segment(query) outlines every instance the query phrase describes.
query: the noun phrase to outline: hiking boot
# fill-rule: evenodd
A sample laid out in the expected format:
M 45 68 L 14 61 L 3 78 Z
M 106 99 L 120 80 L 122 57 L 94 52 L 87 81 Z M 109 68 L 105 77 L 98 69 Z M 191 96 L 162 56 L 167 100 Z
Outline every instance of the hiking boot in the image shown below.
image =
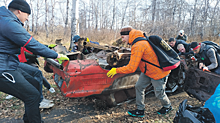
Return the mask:
M 39 108 L 42 109 L 46 108 L 50 108 L 54 106 L 54 104 L 49 102 L 43 102 L 43 100 L 40 104 Z
M 135 117 L 144 117 L 144 110 L 140 110 L 136 109 L 137 110 L 128 111 L 128 114 Z
M 166 114 L 170 111 L 172 110 L 172 106 L 168 107 L 170 108 L 163 107 L 158 111 L 156 112 L 159 114 Z

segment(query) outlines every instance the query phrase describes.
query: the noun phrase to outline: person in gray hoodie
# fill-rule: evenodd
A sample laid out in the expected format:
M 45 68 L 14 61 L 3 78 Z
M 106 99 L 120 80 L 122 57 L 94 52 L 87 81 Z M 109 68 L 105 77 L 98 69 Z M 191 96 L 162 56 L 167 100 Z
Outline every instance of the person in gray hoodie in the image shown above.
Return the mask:
M 42 122 L 40 114 L 39 106 L 40 100 L 39 83 L 29 76 L 27 79 L 28 73 L 18 67 L 20 62 L 19 62 L 17 54 L 22 54 L 21 48 L 24 47 L 35 54 L 48 58 L 56 58 L 60 61 L 64 60 L 68 60 L 67 56 L 58 54 L 44 45 L 35 40 L 27 31 L 23 28 L 24 22 L 28 20 L 28 16 L 32 13 L 29 5 L 26 1 L 22 0 L 12 0 L 8 6 L 7 10 L 5 6 L 0 7 L 0 91 L 14 96 L 19 99 L 21 99 L 24 103 L 25 109 L 25 113 L 23 119 L 25 123 L 40 123 Z
M 220 74 L 220 58 L 219 54 L 218 54 L 216 49 L 211 45 L 207 45 L 204 43 L 192 42 L 191 45 L 191 47 L 193 51 L 194 52 L 197 59 L 198 59 L 199 65 L 199 69 L 203 69 L 203 71 L 209 71 L 213 72 L 217 74 Z

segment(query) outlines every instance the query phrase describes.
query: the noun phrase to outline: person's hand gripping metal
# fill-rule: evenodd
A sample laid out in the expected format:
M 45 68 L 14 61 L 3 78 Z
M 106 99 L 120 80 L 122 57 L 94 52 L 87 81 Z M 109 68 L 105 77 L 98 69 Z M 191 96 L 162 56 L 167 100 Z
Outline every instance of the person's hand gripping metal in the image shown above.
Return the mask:
M 112 68 L 107 74 L 107 76 L 113 78 L 113 76 L 117 74 L 116 69 L 117 68 Z

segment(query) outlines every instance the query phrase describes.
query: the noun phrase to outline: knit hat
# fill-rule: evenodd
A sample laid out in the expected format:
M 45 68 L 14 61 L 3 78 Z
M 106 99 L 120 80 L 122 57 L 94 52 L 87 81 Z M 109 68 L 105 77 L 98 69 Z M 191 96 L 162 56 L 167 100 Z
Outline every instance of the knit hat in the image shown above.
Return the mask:
M 132 29 L 132 27 L 130 26 L 125 26 L 123 27 L 122 28 L 120 34 L 123 35 L 129 35 L 129 33 Z
M 198 49 L 200 46 L 201 45 L 197 42 L 192 42 L 191 44 L 191 48 L 194 50 Z
M 169 41 L 169 42 L 174 41 L 176 40 L 174 38 L 170 38 Z
M 29 4 L 24 0 L 12 0 L 8 6 L 8 8 L 12 8 L 18 10 L 19 10 L 26 13 L 31 14 L 31 10 Z

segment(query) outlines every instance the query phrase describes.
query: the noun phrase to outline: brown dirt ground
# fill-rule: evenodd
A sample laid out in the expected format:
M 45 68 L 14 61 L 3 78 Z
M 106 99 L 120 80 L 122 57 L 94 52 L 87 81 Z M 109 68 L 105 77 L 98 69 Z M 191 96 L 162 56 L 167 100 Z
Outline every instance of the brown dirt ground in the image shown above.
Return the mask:
M 81 122 L 88 123 L 163 123 L 168 123 L 172 122 L 178 109 L 180 103 L 185 99 L 187 99 L 189 104 L 193 106 L 202 106 L 203 103 L 194 98 L 188 96 L 185 92 L 181 91 L 176 92 L 168 95 L 174 109 L 168 114 L 164 115 L 159 115 L 155 112 L 161 108 L 161 104 L 155 97 L 153 93 L 147 94 L 145 102 L 146 106 L 145 113 L 145 118 L 139 118 L 131 117 L 126 114 L 127 111 L 135 109 L 135 100 L 129 103 L 125 103 L 121 105 L 110 108 L 106 107 L 98 100 L 92 97 L 82 98 L 72 99 L 74 98 L 67 98 L 63 96 L 60 92 L 58 87 L 54 83 L 52 77 L 51 79 L 52 74 L 44 72 L 43 71 L 44 75 L 54 88 L 55 88 L 56 92 L 52 94 L 47 91 L 44 87 L 43 92 L 45 98 L 53 100 L 56 105 L 50 109 L 41 110 L 42 119 L 47 123 L 83 123 Z M 0 123 L 23 123 L 22 119 L 24 112 L 24 106 L 23 102 L 18 99 L 14 98 L 7 100 L 5 98 L 7 95 L 1 92 L 0 93 Z M 42 67 L 44 63 L 40 57 L 41 68 L 40 69 L 44 71 Z

